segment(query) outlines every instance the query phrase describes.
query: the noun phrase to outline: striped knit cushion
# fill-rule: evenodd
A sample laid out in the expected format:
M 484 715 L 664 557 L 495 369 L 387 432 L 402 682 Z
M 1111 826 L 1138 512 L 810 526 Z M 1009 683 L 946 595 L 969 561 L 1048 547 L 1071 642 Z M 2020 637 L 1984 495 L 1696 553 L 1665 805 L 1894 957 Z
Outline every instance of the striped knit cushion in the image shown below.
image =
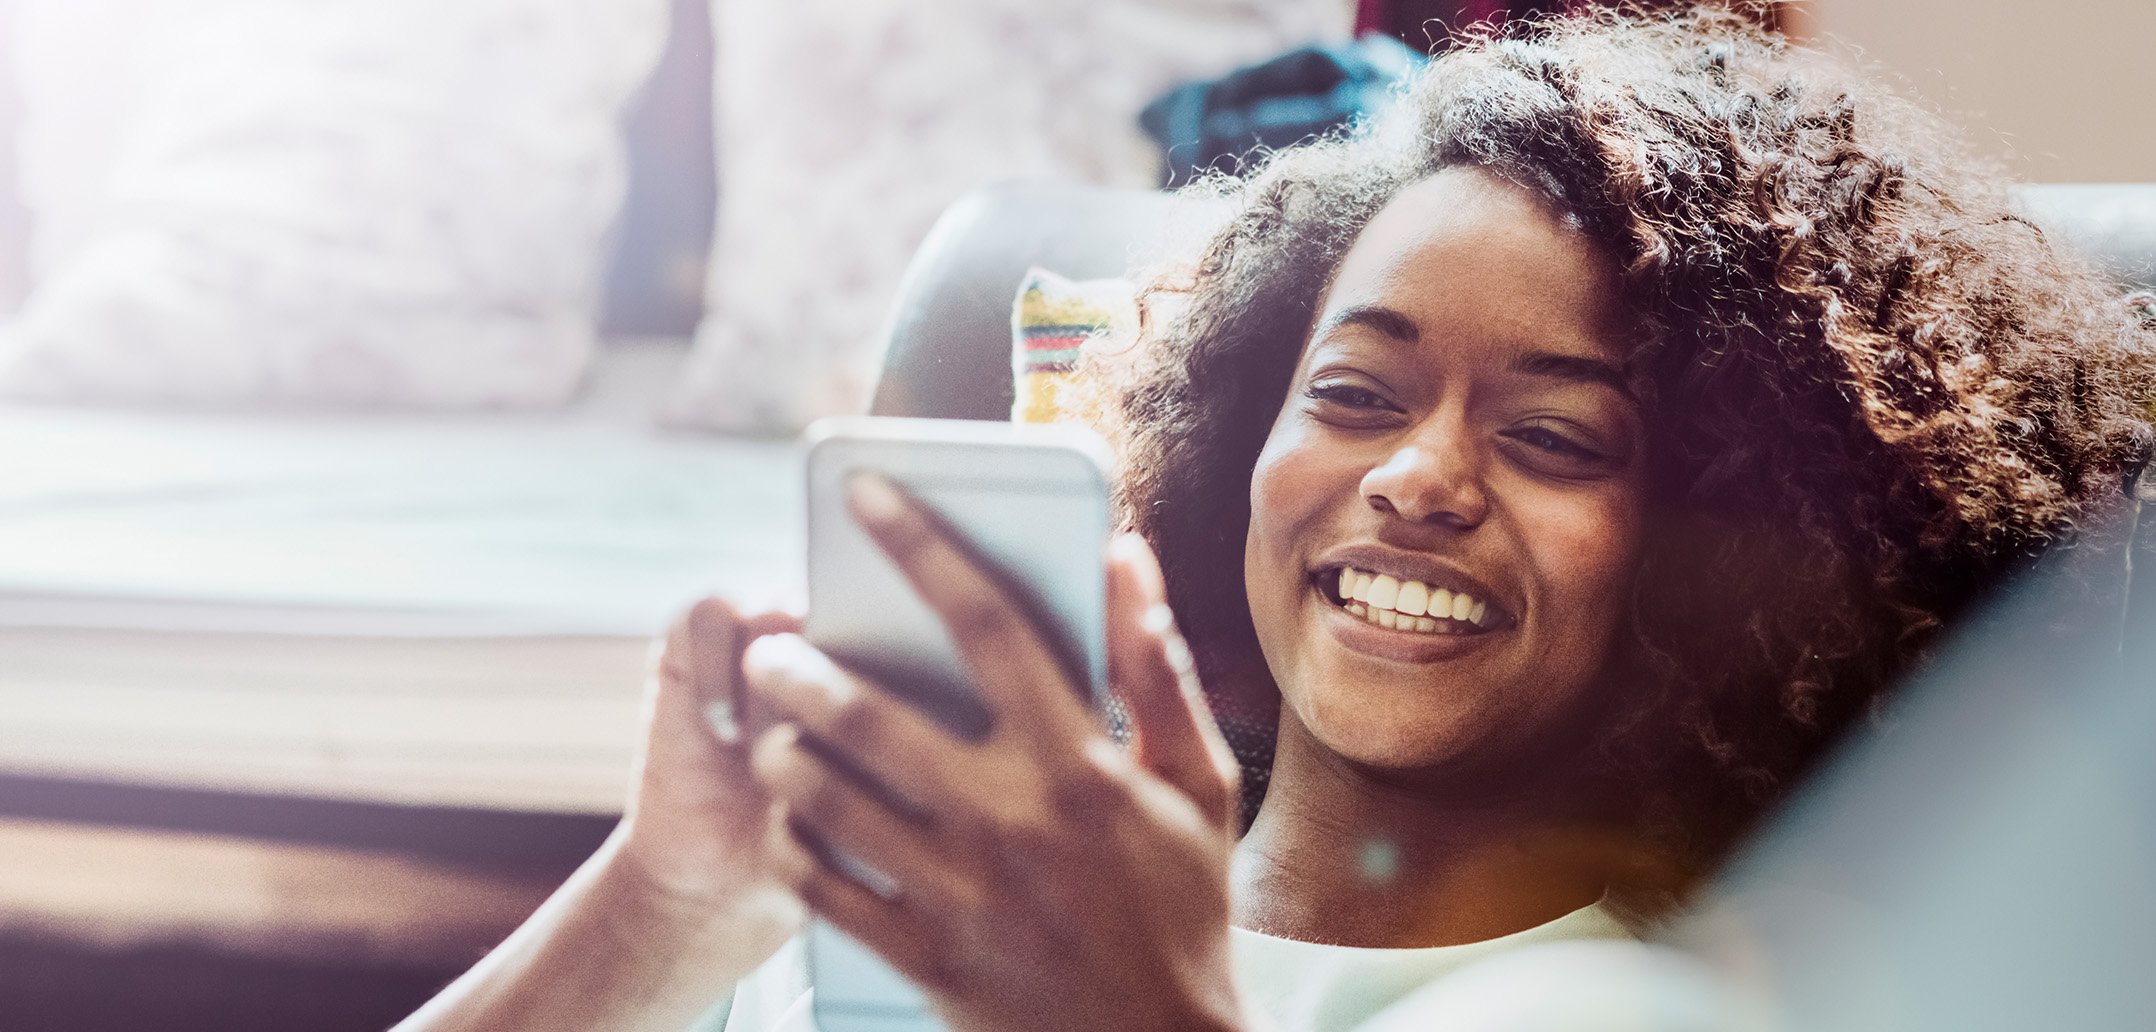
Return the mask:
M 1072 417 L 1060 395 L 1071 379 L 1082 349 L 1097 342 L 1125 340 L 1135 332 L 1137 315 L 1133 284 L 1121 279 L 1077 281 L 1034 267 L 1023 278 L 1013 312 L 1014 422 L 1053 422 Z
M 1136 287 L 1123 279 L 1077 281 L 1035 267 L 1023 278 L 1013 312 L 1014 422 L 1090 421 L 1087 411 L 1074 410 L 1077 399 L 1069 393 L 1081 352 L 1105 361 L 1092 367 L 1096 373 L 1134 355 L 1138 323 Z M 1276 715 L 1209 695 L 1217 722 L 1243 768 L 1242 822 L 1247 827 L 1268 784 Z M 1121 741 L 1128 731 L 1128 716 L 1119 700 L 1110 698 L 1104 708 L 1111 732 Z M 1111 448 L 1117 446 L 1113 433 L 1109 433 Z

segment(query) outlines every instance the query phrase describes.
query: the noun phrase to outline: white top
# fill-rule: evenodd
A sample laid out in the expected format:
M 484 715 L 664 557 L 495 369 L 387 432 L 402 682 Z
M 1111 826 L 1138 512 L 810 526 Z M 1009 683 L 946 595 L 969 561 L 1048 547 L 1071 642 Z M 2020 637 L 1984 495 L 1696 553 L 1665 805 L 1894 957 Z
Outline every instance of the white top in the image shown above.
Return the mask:
M 1274 1032 L 1349 1032 L 1416 990 L 1474 962 L 1531 945 L 1564 940 L 1630 940 L 1635 937 L 1603 904 L 1595 904 L 1514 934 L 1480 942 L 1451 946 L 1408 949 L 1359 948 L 1301 942 L 1238 928 L 1231 929 L 1235 975 L 1247 1005 Z M 816 1032 L 804 949 L 797 938 L 738 986 L 725 1027 L 726 1032 Z

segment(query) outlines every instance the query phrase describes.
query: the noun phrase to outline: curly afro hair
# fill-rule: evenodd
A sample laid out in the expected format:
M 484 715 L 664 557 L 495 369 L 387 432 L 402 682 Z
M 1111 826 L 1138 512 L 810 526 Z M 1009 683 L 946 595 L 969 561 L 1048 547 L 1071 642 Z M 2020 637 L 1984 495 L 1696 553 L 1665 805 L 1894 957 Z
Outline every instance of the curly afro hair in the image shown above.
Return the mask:
M 1173 294 L 1175 313 L 1148 326 L 1143 354 L 1109 382 L 1102 406 L 1126 456 L 1121 498 L 1127 520 L 1153 542 L 1216 704 L 1231 726 L 1268 726 L 1279 705 L 1240 590 L 1251 473 L 1336 266 L 1363 226 L 1402 187 L 1450 166 L 1476 166 L 1547 197 L 1616 259 L 1640 337 L 1629 371 L 1650 425 L 1652 527 L 1617 682 L 1626 686 L 1594 748 L 1596 775 L 1625 801 L 1624 825 L 1693 872 L 1710 868 L 1812 762 L 1918 662 L 1943 625 L 2030 556 L 2072 538 L 2151 449 L 2142 403 L 2156 395 L 2156 332 L 2108 280 L 2017 213 L 2004 173 L 1959 142 L 1938 119 L 1842 62 L 1788 43 L 1740 15 L 1706 9 L 1676 14 L 1602 13 L 1508 26 L 1435 59 L 1380 125 L 1279 152 L 1244 178 L 1198 187 L 1227 197 L 1236 210 L 1194 265 L 1154 285 L 1151 301 Z M 1237 742 L 1255 781 L 1264 779 L 1266 744 Z

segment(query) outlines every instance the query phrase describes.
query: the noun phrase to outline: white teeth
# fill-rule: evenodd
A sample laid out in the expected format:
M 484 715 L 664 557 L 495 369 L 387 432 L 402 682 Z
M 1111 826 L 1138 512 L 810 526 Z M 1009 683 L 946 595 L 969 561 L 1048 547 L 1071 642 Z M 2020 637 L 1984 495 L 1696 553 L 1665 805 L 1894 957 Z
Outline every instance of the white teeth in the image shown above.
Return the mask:
M 1408 581 L 1400 586 L 1394 609 L 1403 615 L 1421 617 L 1427 613 L 1428 589 L 1421 581 Z
M 1338 583 L 1341 604 L 1349 612 L 1379 626 L 1397 630 L 1430 633 L 1462 633 L 1461 623 L 1487 630 L 1493 621 L 1488 603 L 1467 594 L 1441 588 L 1433 589 L 1421 581 L 1404 581 L 1394 576 L 1341 568 Z
M 1374 625 L 1399 631 L 1441 634 L 1456 634 L 1465 633 L 1456 623 L 1427 616 L 1413 617 L 1397 613 L 1393 610 L 1372 608 L 1360 603 L 1350 603 L 1347 608 L 1350 613 Z
M 1390 610 L 1394 610 L 1399 595 L 1400 583 L 1397 579 L 1389 575 L 1378 575 L 1372 581 L 1366 602 L 1373 607 Z

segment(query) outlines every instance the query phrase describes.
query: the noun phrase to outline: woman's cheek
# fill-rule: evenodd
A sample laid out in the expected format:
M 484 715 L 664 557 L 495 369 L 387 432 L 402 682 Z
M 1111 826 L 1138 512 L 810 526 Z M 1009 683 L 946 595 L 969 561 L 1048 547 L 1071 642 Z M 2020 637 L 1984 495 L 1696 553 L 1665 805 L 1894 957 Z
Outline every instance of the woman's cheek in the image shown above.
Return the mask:
M 1325 485 L 1329 480 L 1324 448 L 1312 446 L 1308 429 L 1297 425 L 1291 412 L 1278 422 L 1254 464 L 1250 497 L 1251 513 L 1244 555 L 1244 585 L 1256 629 L 1271 661 L 1285 658 L 1272 652 L 1281 644 L 1306 584 L 1301 551 L 1331 497 Z
M 1546 506 L 1537 539 L 1537 567 L 1563 586 L 1567 625 L 1596 632 L 1581 638 L 1606 643 L 1624 619 L 1641 545 L 1641 513 L 1635 491 L 1623 483 L 1606 492 L 1573 499 L 1570 504 Z
M 1322 480 L 1318 449 L 1307 447 L 1306 434 L 1289 415 L 1277 423 L 1257 459 L 1252 475 L 1250 543 L 1246 565 L 1255 573 L 1259 560 L 1277 562 L 1281 556 L 1259 554 L 1280 539 L 1286 529 L 1303 523 L 1313 502 L 1318 483 Z

